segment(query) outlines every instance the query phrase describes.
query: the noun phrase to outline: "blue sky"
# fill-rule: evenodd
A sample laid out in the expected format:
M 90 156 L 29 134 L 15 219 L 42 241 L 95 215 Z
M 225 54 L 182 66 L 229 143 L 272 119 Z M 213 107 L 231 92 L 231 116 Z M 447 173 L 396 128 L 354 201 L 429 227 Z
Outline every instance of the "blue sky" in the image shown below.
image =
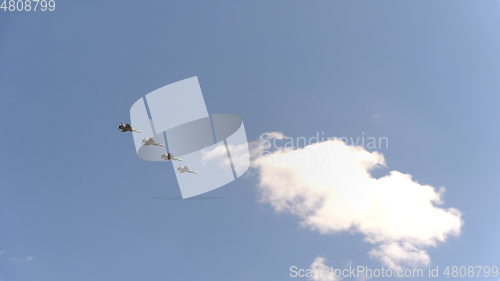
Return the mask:
M 235 113 L 243 118 L 249 139 L 257 139 L 263 132 L 280 131 L 290 136 L 312 136 L 319 130 L 330 136 L 388 136 L 391 148 L 382 151 L 389 167 L 412 175 L 420 183 L 446 188 L 445 207 L 456 207 L 463 213 L 464 225 L 460 236 L 429 250 L 433 265 L 491 265 L 500 263 L 498 212 L 500 173 L 499 125 L 500 89 L 500 7 L 498 1 L 390 1 L 386 0 L 368 1 L 185 1 L 111 1 L 59 2 L 55 13 L 0 13 L 0 128 L 2 133 L 0 187 L 0 249 L 6 251 L 0 257 L 0 281 L 177 280 L 289 280 L 290 265 L 309 266 L 315 257 L 324 256 L 331 265 L 359 264 L 379 267 L 380 263 L 367 255 L 370 247 L 359 234 L 322 235 L 299 226 L 297 216 L 276 213 L 272 207 L 259 201 L 256 177 L 247 176 L 209 194 L 217 200 L 158 200 L 153 197 L 180 196 L 173 170 L 163 165 L 138 160 L 131 137 L 118 133 L 116 123 L 127 120 L 131 104 L 145 94 L 168 83 L 197 75 L 210 113 Z

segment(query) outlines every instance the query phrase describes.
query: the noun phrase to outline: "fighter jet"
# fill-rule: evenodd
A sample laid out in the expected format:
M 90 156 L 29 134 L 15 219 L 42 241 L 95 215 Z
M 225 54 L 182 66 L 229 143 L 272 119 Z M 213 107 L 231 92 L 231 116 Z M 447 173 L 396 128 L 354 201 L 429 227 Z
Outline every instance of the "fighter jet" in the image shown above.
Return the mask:
M 127 131 L 140 133 L 142 132 L 131 127 L 131 125 L 127 123 L 126 124 L 122 123 L 120 123 L 118 127 L 118 129 L 122 132 L 129 132 Z
M 190 170 L 187 166 L 183 165 L 181 165 L 177 167 L 177 171 L 180 173 L 186 173 L 199 174 L 196 171 Z
M 143 137 L 142 142 L 144 145 L 148 145 L 159 146 L 164 147 L 164 145 L 155 141 L 153 138 L 144 138 Z
M 169 153 L 165 153 L 161 155 L 161 159 L 165 161 L 172 160 L 182 161 L 181 162 L 183 161 L 179 158 L 174 157 L 173 154 Z

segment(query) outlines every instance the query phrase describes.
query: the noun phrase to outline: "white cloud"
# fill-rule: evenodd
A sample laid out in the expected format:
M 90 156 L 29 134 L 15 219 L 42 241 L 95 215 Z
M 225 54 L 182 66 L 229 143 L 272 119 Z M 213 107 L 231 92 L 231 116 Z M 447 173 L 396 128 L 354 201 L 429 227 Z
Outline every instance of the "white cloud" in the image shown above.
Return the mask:
M 261 134 L 262 138 L 269 139 L 275 139 L 280 140 L 285 138 L 286 136 L 281 132 L 266 132 L 266 133 Z
M 30 262 L 36 259 L 36 257 L 30 256 L 26 256 L 23 258 L 18 259 L 18 258 L 11 256 L 7 258 L 9 259 L 8 260 L 12 262 L 22 261 L 26 262 Z M 0 257 L 5 256 L 5 254 L 8 252 L 5 250 L 0 250 Z
M 316 257 L 310 267 L 311 269 L 312 275 L 310 279 L 310 280 L 317 281 L 336 281 L 341 279 L 336 278 L 335 273 L 335 272 L 330 270 L 330 269 L 325 263 L 325 258 L 321 257 Z
M 253 165 L 258 171 L 261 200 L 270 204 L 277 211 L 297 215 L 301 220 L 301 225 L 322 234 L 331 234 L 345 231 L 361 233 L 373 247 L 369 254 L 394 270 L 399 270 L 403 266 L 421 266 L 430 264 L 430 258 L 427 249 L 445 241 L 451 235 L 459 235 L 463 224 L 460 211 L 456 209 L 440 207 L 443 203 L 444 188 L 438 189 L 432 186 L 421 184 L 412 179 L 411 175 L 393 170 L 388 175 L 378 178 L 371 177 L 370 171 L 386 164 L 383 155 L 376 152 L 369 152 L 362 147 L 350 146 L 337 139 L 335 139 L 308 145 L 302 148 L 281 148 L 255 158 Z
M 245 163 L 247 163 L 249 158 L 254 159 L 260 156 L 264 150 L 272 147 L 271 143 L 275 140 L 281 140 L 287 137 L 282 132 L 269 132 L 261 135 L 260 140 L 255 142 L 238 144 L 237 145 L 231 144 L 226 144 L 231 154 L 231 158 L 236 167 L 246 167 Z M 205 164 L 210 161 L 214 161 L 219 162 L 220 165 L 224 167 L 230 164 L 227 152 L 225 145 L 218 145 L 212 148 L 206 148 L 202 150 L 202 163 Z
M 202 150 L 202 158 L 203 164 L 210 161 L 215 160 L 219 161 L 222 164 L 227 165 L 229 164 L 229 160 L 227 156 L 227 152 L 226 147 L 222 145 L 218 145 L 213 148 L 206 148 Z
M 382 244 L 379 248 L 370 250 L 370 256 L 380 259 L 385 265 L 391 268 L 399 268 L 400 264 L 405 264 L 413 267 L 417 267 L 430 264 L 430 258 L 426 251 L 418 248 L 410 243 L 406 242 L 389 242 Z
M 26 256 L 25 259 L 25 261 L 29 262 L 35 260 L 36 258 L 32 256 Z

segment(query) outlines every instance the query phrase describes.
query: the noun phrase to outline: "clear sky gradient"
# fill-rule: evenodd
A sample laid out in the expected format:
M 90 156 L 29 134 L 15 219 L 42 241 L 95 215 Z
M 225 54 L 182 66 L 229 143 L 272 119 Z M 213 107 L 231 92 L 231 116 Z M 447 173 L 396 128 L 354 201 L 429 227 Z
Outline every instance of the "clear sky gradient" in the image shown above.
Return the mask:
M 500 233 L 498 200 L 500 196 L 500 3 L 496 1 L 432 0 L 407 1 L 393 0 L 348 1 L 326 0 L 229 1 L 58 1 L 55 13 L 0 13 L 0 251 L 0 280 L 5 281 L 191 281 L 195 280 L 222 281 L 289 280 L 290 265 L 309 266 L 315 257 L 324 256 L 333 267 L 354 264 L 381 266 L 367 255 L 370 246 L 357 234 L 320 235 L 299 226 L 297 217 L 276 213 L 269 205 L 259 202 L 255 176 L 249 175 L 206 195 L 213 200 L 162 200 L 153 198 L 181 196 L 170 164 L 140 161 L 135 152 L 132 137 L 118 132 L 117 123 L 128 120 L 132 102 L 158 87 L 195 75 L 199 77 L 209 113 L 235 113 L 243 118 L 250 141 L 266 131 L 280 131 L 290 136 L 312 136 L 323 130 L 327 136 L 388 136 L 391 147 L 382 151 L 390 168 L 412 174 L 418 182 L 446 188 L 445 206 L 461 209 L 465 223 L 461 234 L 429 251 L 434 265 L 500 265 Z

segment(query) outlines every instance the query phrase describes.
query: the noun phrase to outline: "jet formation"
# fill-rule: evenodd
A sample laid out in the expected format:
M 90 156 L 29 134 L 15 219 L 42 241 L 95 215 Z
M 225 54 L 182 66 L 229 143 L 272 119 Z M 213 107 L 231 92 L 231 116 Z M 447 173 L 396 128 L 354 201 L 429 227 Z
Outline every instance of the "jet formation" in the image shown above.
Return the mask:
M 142 132 L 134 128 L 128 123 L 120 123 L 118 127 L 118 129 L 122 132 L 133 132 L 140 133 Z M 161 143 L 156 142 L 153 138 L 143 138 L 141 142 L 145 145 L 158 146 L 163 147 L 165 146 Z M 172 153 L 165 153 L 160 156 L 161 160 L 167 161 L 171 161 L 173 160 L 182 162 L 183 161 L 179 158 L 175 157 Z M 176 169 L 179 173 L 183 173 L 198 174 L 196 171 L 191 170 L 185 165 L 179 165 Z

